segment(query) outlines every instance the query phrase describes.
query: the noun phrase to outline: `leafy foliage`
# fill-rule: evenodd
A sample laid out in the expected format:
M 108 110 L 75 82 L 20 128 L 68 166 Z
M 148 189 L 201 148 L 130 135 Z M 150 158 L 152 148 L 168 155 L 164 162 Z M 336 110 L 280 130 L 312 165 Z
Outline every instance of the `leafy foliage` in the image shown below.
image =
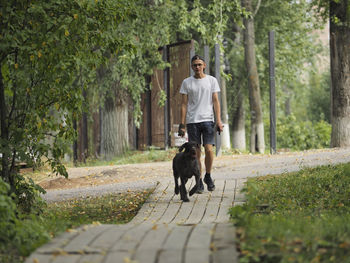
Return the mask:
M 118 103 L 126 103 L 125 98 L 129 95 L 134 104 L 134 115 L 137 125 L 142 114 L 140 108 L 141 95 L 145 87 L 145 76 L 152 74 L 153 68 L 164 68 L 168 66 L 162 60 L 157 48 L 169 43 L 190 38 L 196 33 L 208 43 L 214 43 L 219 32 L 224 28 L 228 13 L 234 14 L 237 20 L 240 14 L 238 1 L 214 1 L 209 3 L 198 1 L 131 1 L 122 0 L 117 2 L 110 0 L 97 1 L 81 0 L 70 1 L 60 0 L 53 3 L 44 3 L 37 1 L 6 3 L 1 7 L 1 48 L 0 52 L 1 78 L 0 104 L 1 108 L 1 149 L 3 166 L 2 177 L 13 185 L 12 174 L 16 173 L 14 160 L 20 160 L 35 165 L 41 165 L 43 159 L 51 164 L 56 173 L 67 175 L 61 160 L 67 148 L 67 143 L 74 138 L 73 122 L 83 110 L 88 112 L 90 107 L 103 104 L 106 99 L 118 97 Z M 83 93 L 90 97 L 86 102 Z
M 326 101 L 327 97 L 322 95 L 322 103 L 314 100 L 316 85 L 319 92 L 324 95 L 329 87 L 323 82 L 314 82 L 320 76 L 315 72 L 313 76 L 313 81 L 309 81 L 307 77 L 311 65 L 315 65 L 316 55 L 324 52 L 321 46 L 315 39 L 314 31 L 323 27 L 324 23 L 315 17 L 309 1 L 262 1 L 259 6 L 257 1 L 253 1 L 255 34 L 255 45 L 264 116 L 264 123 L 269 124 L 269 82 L 268 33 L 273 30 L 275 34 L 275 74 L 277 115 L 278 124 L 284 125 L 285 115 L 290 114 L 285 110 L 289 102 L 291 112 L 299 120 L 316 122 L 326 119 L 327 112 L 326 108 L 331 106 Z M 229 67 L 229 72 L 232 76 L 232 81 L 228 82 L 229 108 L 230 115 L 234 115 L 237 103 L 237 94 L 242 91 L 247 95 L 247 74 L 244 63 L 242 45 L 242 29 L 240 25 L 230 22 L 224 35 L 228 43 L 225 53 Z M 298 146 L 294 144 L 287 145 L 282 140 L 283 148 L 305 149 L 305 145 Z M 245 108 L 248 119 L 251 114 L 247 102 Z M 279 134 L 278 138 L 283 140 L 290 134 Z M 246 124 L 246 130 L 251 129 Z M 299 121 L 295 125 L 300 125 Z
M 330 114 L 331 108 L 330 106 L 331 102 L 330 95 L 331 93 L 330 89 L 331 87 L 330 72 L 326 72 L 322 74 L 312 73 L 310 75 L 310 86 L 308 97 L 307 111 L 311 121 L 317 122 L 323 120 L 331 124 L 331 112 Z
M 49 162 L 54 172 L 68 176 L 61 161 L 66 147 L 65 143 L 73 138 L 72 120 L 78 117 L 82 107 L 82 91 L 94 78 L 92 74 L 98 66 L 105 61 L 105 52 L 123 48 L 130 48 L 124 40 L 116 35 L 116 30 L 119 24 L 130 16 L 134 6 L 126 1 L 120 1 L 116 3 L 112 1 L 63 1 L 45 2 L 38 1 L 16 2 L 8 1 L 1 6 L 1 41 L 0 60 L 1 72 L 0 76 L 1 128 L 2 178 L 10 183 L 12 189 L 16 188 L 16 162 L 21 161 L 30 164 L 41 165 L 43 160 Z M 77 79 L 81 71 L 87 73 L 84 78 Z
M 322 120 L 316 123 L 309 121 L 297 120 L 293 114 L 289 116 L 279 118 L 277 129 L 277 144 L 279 148 L 286 148 L 294 150 L 301 150 L 314 149 L 327 148 L 330 144 L 331 128 L 330 124 Z
M 37 217 L 35 213 L 25 214 L 18 210 L 15 202 L 16 196 L 10 192 L 10 186 L 7 184 L 0 178 L 0 262 L 20 262 L 20 255 L 24 256 L 27 255 L 36 248 L 49 240 L 49 236 L 45 228 L 42 224 L 42 217 Z M 35 192 L 27 191 L 29 194 L 34 195 Z
M 350 164 L 334 166 L 329 166 L 305 169 L 296 173 L 273 176 L 269 176 L 248 180 L 245 190 L 247 202 L 244 206 L 231 208 L 231 214 L 238 227 L 238 232 L 240 240 L 241 262 L 347 262 L 350 232 L 349 226 L 346 222 L 350 219 L 349 200 L 349 186 Z

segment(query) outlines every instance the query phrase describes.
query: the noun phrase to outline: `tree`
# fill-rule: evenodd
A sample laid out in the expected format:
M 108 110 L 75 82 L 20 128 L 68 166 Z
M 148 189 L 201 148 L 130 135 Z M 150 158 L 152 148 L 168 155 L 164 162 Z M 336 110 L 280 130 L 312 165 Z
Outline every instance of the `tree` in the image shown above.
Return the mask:
M 153 68 L 164 68 L 168 65 L 162 61 L 158 48 L 178 40 L 191 38 L 196 31 L 200 37 L 209 43 L 217 36 L 218 28 L 225 25 L 225 10 L 232 12 L 238 17 L 240 12 L 236 1 L 188 1 L 184 0 L 176 1 L 167 0 L 163 1 L 92 0 L 58 0 L 53 2 L 23 1 L 11 1 L 2 3 L 0 11 L 0 64 L 1 70 L 0 79 L 1 171 L 1 177 L 11 185 L 13 191 L 20 197 L 19 184 L 28 184 L 16 171 L 16 161 L 21 160 L 33 165 L 41 165 L 44 161 L 51 165 L 54 173 L 68 176 L 61 159 L 76 136 L 74 128 L 82 113 L 87 113 L 95 105 L 101 106 L 107 114 L 123 111 L 124 121 L 126 100 L 132 100 L 135 123 L 139 122 L 142 113 L 140 107 L 141 95 L 145 87 L 145 77 L 152 74 Z M 125 125 L 117 135 L 125 142 Z M 96 72 L 104 68 L 105 72 L 100 77 Z M 114 145 L 108 152 L 116 153 Z M 121 143 L 123 149 L 127 148 Z
M 1 177 L 11 185 L 12 192 L 20 196 L 20 184 L 27 184 L 16 170 L 16 161 L 20 160 L 35 165 L 39 165 L 44 161 L 50 164 L 54 172 L 68 176 L 61 162 L 66 146 L 66 142 L 74 137 L 74 132 L 72 128 L 72 120 L 78 117 L 82 107 L 82 89 L 95 79 L 91 73 L 105 60 L 104 55 L 106 51 L 114 52 L 119 49 L 128 48 L 124 41 L 115 35 L 118 24 L 130 16 L 134 6 L 126 1 L 119 1 L 117 6 L 113 1 L 68 1 L 60 0 L 55 2 L 19 1 L 9 1 L 2 3 L 1 8 L 0 36 L 1 40 L 0 51 L 0 83 L 1 139 L 0 143 L 1 161 Z M 75 81 L 81 69 L 88 73 L 83 76 L 78 86 Z
M 323 23 L 318 21 L 312 15 L 308 1 L 260 1 L 252 1 L 254 17 L 254 31 L 255 41 L 256 63 L 259 80 L 261 101 L 262 108 L 267 110 L 269 104 L 268 45 L 268 35 L 269 31 L 274 30 L 276 35 L 275 42 L 276 47 L 275 51 L 276 71 L 277 104 L 278 116 L 283 116 L 285 109 L 284 101 L 292 100 L 294 104 L 295 97 L 308 84 L 300 85 L 296 85 L 308 69 L 308 65 L 314 60 L 315 56 L 320 50 L 311 33 L 316 28 L 322 27 Z M 248 79 L 240 77 L 247 75 L 244 62 L 241 39 L 239 32 L 241 27 L 239 23 L 231 23 L 225 33 L 225 38 L 230 40 L 229 50 L 226 52 L 229 56 L 232 79 L 231 85 L 233 89 L 229 92 L 233 96 L 237 97 L 241 88 L 247 86 Z M 234 114 L 242 111 L 235 110 L 238 106 L 236 98 L 231 98 L 231 104 L 236 106 L 232 107 L 230 112 L 233 117 L 233 121 L 237 121 L 240 118 Z M 268 119 L 268 111 L 266 110 L 263 116 L 264 121 Z M 247 97 L 248 92 L 242 92 L 242 96 Z M 247 110 L 247 117 L 250 118 L 250 112 Z M 246 127 L 248 131 L 250 127 Z
M 329 12 L 330 18 L 330 45 L 331 67 L 332 91 L 332 116 L 331 120 L 332 124 L 331 147 L 346 147 L 350 146 L 350 45 L 350 2 L 347 0 L 334 1 L 334 0 L 330 2 L 330 8 Z
M 264 129 L 262 108 L 261 101 L 259 81 L 259 77 L 257 69 L 255 49 L 255 39 L 254 20 L 254 16 L 250 16 L 243 19 L 245 28 L 244 31 L 244 39 L 245 61 L 247 73 L 249 96 L 250 109 L 251 117 L 250 152 L 254 153 L 257 151 L 264 154 L 265 148 Z M 253 13 L 252 2 L 251 0 L 242 0 L 242 6 L 248 11 Z
M 313 0 L 311 3 L 314 11 L 325 21 L 329 20 L 330 27 L 329 31 L 330 39 L 331 82 L 331 122 L 332 126 L 331 147 L 346 147 L 350 146 L 350 49 L 349 45 L 350 39 L 350 2 L 347 0 L 323 0 L 319 1 Z

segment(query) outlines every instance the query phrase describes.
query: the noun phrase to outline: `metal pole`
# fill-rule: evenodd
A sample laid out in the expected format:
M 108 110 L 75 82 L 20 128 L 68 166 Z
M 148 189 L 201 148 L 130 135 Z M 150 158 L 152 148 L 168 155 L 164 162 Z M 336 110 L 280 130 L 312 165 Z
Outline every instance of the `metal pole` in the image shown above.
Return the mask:
M 275 55 L 274 40 L 275 36 L 274 31 L 270 31 L 269 34 L 269 73 L 270 95 L 270 153 L 275 155 L 276 151 L 276 101 L 275 80 Z
M 215 44 L 215 76 L 219 84 L 219 86 L 221 86 L 221 82 L 220 67 L 220 46 L 219 44 Z M 221 154 L 221 134 L 220 136 L 217 132 L 216 134 L 216 145 L 216 156 L 220 156 Z M 220 103 L 221 105 L 221 97 L 220 93 L 218 94 Z
M 146 99 L 146 106 L 147 114 L 146 112 L 147 120 L 147 146 L 151 146 L 152 144 L 152 92 L 150 87 L 151 79 L 149 76 L 147 79 Z
M 164 147 L 166 151 L 168 149 L 169 141 L 169 137 L 168 118 L 168 110 L 169 104 L 168 97 L 168 68 L 165 68 L 163 72 L 163 80 L 164 90 L 166 97 L 165 103 L 164 106 Z M 163 61 L 168 62 L 168 48 L 169 47 L 165 46 L 163 48 Z
M 205 73 L 206 74 L 208 74 L 209 76 L 210 72 L 210 54 L 209 47 L 210 46 L 206 45 L 204 47 L 204 59 L 206 64 Z
M 188 60 L 190 61 L 189 64 L 189 76 L 192 76 L 194 73 L 191 66 L 191 60 L 192 58 L 195 54 L 195 50 L 193 44 L 189 52 L 190 59 Z

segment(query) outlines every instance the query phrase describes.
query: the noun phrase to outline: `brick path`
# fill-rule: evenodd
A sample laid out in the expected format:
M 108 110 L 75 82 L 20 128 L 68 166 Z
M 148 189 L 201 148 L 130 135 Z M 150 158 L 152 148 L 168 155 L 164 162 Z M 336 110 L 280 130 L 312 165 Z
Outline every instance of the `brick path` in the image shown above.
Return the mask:
M 179 196 L 174 196 L 174 185 L 170 171 L 163 168 L 168 180 L 162 181 L 134 219 L 130 223 L 123 225 L 91 225 L 85 226 L 73 232 L 63 234 L 37 250 L 27 259 L 26 263 L 132 263 L 170 263 L 174 262 L 185 263 L 233 263 L 238 262 L 235 244 L 235 231 L 229 220 L 228 209 L 233 205 L 238 205 L 244 202 L 244 196 L 239 193 L 246 179 L 240 179 L 260 175 L 277 174 L 299 170 L 303 167 L 350 162 L 350 148 L 341 148 L 313 152 L 311 151 L 268 156 L 251 155 L 229 157 L 215 161 L 214 174 L 216 189 L 212 194 L 206 191 L 202 194 L 192 196 L 189 203 L 182 203 Z
M 223 263 L 228 262 L 233 263 L 238 262 L 235 241 L 235 231 L 233 225 L 229 221 L 228 209 L 234 205 L 240 205 L 244 200 L 244 196 L 239 192 L 243 186 L 245 179 L 223 179 L 215 181 L 216 189 L 213 193 L 206 191 L 202 194 L 193 195 L 188 203 L 181 202 L 179 195 L 174 195 L 174 184 L 171 179 L 160 183 L 133 220 L 126 225 L 90 225 L 84 226 L 72 232 L 67 232 L 54 239 L 49 243 L 36 250 L 25 262 L 30 263 L 134 263 Z M 187 185 L 189 189 L 193 181 L 189 181 Z

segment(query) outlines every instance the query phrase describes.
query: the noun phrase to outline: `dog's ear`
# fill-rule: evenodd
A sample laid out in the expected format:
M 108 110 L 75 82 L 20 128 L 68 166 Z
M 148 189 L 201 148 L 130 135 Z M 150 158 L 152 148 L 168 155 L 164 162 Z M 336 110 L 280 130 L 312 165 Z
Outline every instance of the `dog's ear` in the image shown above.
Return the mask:
M 187 142 L 185 143 L 184 144 L 180 146 L 179 151 L 180 152 L 182 152 L 184 148 L 186 148 L 188 144 Z

